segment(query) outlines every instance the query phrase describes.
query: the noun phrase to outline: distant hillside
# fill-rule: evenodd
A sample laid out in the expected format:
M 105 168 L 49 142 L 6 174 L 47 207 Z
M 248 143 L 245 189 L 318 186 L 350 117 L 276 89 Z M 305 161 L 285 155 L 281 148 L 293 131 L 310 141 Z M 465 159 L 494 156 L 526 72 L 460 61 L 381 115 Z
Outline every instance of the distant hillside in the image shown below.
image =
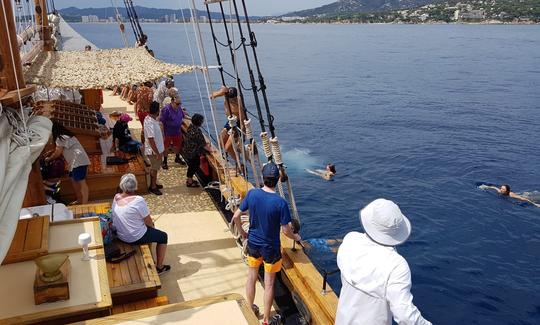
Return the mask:
M 115 8 L 111 7 L 101 8 L 83 8 L 69 7 L 59 10 L 60 14 L 68 21 L 81 21 L 81 16 L 94 15 L 101 19 L 105 19 L 116 16 Z M 190 16 L 190 10 L 188 9 L 175 10 L 171 9 L 150 8 L 139 6 L 134 6 L 139 19 L 161 19 L 167 14 L 170 18 L 174 13 L 177 19 L 182 19 L 182 10 L 186 18 Z M 125 7 L 119 7 L 118 10 L 123 17 L 127 17 L 127 13 Z M 221 19 L 221 13 L 211 12 L 212 19 Z M 197 11 L 198 17 L 207 17 L 206 11 Z M 229 18 L 227 14 L 225 18 Z M 258 18 L 257 16 L 252 18 Z
M 302 17 L 319 16 L 334 16 L 345 13 L 358 12 L 364 13 L 367 12 L 374 12 L 389 11 L 406 8 L 410 8 L 423 6 L 427 4 L 441 2 L 444 0 L 340 0 L 336 2 L 316 8 L 289 13 L 282 16 L 298 16 Z
M 501 23 L 535 24 L 540 23 L 540 0 L 400 0 L 342 0 L 328 5 L 312 9 L 291 13 L 271 19 L 278 21 L 294 21 L 308 23 L 412 23 Z

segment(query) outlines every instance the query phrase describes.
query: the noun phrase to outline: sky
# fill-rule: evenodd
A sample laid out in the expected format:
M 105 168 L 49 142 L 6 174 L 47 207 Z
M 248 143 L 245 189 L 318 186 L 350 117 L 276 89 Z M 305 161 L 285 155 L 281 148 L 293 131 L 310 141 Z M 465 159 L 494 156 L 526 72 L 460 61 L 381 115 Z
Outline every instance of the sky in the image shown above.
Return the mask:
M 325 4 L 335 2 L 338 0 L 245 0 L 249 15 L 257 15 L 257 16 L 282 14 L 293 11 L 318 7 Z M 123 6 L 123 0 L 94 0 L 90 1 L 74 0 L 54 0 L 56 9 L 66 8 L 72 6 L 82 8 L 95 7 L 93 8 L 104 7 L 110 7 L 112 2 L 115 2 L 118 7 Z M 134 5 L 138 5 L 148 7 L 177 9 L 182 8 L 186 8 L 191 5 L 191 0 L 133 0 Z M 204 0 L 196 0 L 195 2 L 200 9 Z

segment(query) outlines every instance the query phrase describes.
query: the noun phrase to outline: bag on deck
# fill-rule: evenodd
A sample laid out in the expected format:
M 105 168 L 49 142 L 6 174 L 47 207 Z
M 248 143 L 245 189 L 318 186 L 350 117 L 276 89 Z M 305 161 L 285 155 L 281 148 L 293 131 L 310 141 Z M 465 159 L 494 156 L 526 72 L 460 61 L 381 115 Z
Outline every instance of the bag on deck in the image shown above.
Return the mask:
M 114 156 L 110 156 L 106 158 L 106 164 L 109 165 L 118 165 L 125 164 L 129 162 L 129 160 L 125 158 Z

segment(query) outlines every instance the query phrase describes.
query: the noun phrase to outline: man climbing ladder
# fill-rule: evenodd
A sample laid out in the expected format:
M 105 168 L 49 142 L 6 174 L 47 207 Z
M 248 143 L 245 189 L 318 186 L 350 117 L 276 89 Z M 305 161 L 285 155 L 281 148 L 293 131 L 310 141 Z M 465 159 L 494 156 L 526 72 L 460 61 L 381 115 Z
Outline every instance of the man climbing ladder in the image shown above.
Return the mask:
M 249 273 L 246 285 L 246 296 L 249 304 L 254 307 L 255 287 L 259 268 L 264 262 L 264 284 L 265 288 L 264 297 L 264 309 L 263 324 L 268 324 L 269 317 L 274 295 L 274 284 L 276 273 L 281 270 L 282 260 L 280 242 L 280 229 L 288 237 L 296 241 L 301 241 L 300 235 L 294 233 L 290 225 L 291 219 L 288 203 L 275 192 L 275 188 L 279 180 L 279 169 L 277 165 L 271 162 L 264 165 L 262 172 L 264 184 L 263 188 L 250 190 L 234 214 L 232 220 L 243 237 L 247 239 Z M 249 209 L 249 234 L 243 230 L 240 219 L 241 215 L 246 214 Z

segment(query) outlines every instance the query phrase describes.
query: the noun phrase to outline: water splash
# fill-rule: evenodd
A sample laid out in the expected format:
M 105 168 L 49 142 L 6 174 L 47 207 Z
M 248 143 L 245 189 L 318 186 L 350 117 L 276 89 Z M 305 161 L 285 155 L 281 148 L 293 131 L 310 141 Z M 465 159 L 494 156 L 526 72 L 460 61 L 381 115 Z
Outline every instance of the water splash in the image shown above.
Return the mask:
M 540 203 L 540 191 L 536 191 L 526 191 L 520 194 L 522 196 L 536 203 Z
M 299 171 L 303 171 L 306 169 L 320 168 L 322 165 L 317 159 L 317 158 L 311 155 L 311 151 L 309 149 L 301 148 L 292 148 L 294 149 L 284 151 L 283 153 L 284 161 L 288 168 L 292 170 Z

